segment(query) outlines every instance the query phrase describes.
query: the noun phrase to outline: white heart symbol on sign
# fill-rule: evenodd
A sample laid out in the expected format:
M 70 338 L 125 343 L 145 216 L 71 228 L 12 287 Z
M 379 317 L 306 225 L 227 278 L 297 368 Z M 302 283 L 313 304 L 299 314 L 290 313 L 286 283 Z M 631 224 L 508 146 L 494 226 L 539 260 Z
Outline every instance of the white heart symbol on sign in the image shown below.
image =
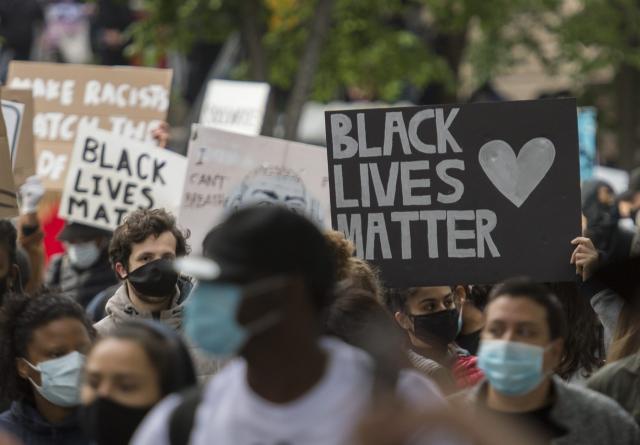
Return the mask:
M 516 157 L 512 148 L 507 142 L 500 140 L 493 140 L 484 144 L 479 151 L 479 162 L 487 176 L 498 190 L 515 205 L 519 208 L 547 174 L 555 159 L 555 146 L 548 138 L 539 137 L 530 140 L 524 145 Z

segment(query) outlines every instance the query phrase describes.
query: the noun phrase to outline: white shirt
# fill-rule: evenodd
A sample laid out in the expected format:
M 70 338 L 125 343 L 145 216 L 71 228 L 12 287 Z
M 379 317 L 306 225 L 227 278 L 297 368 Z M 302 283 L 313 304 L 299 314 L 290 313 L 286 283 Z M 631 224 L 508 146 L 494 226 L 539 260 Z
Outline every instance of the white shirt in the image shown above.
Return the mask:
M 233 359 L 216 375 L 211 379 L 204 390 L 202 402 L 197 409 L 190 443 L 194 445 L 217 444 L 252 445 L 336 445 L 347 444 L 362 415 L 370 405 L 373 369 L 373 361 L 365 352 L 333 338 L 322 338 L 320 344 L 328 354 L 328 364 L 325 374 L 317 384 L 298 400 L 284 404 L 274 404 L 256 395 L 247 384 L 246 373 L 246 362 L 240 358 Z M 132 445 L 157 445 L 168 444 L 168 424 L 172 411 L 180 402 L 180 396 L 173 395 L 161 402 L 146 418 L 132 440 Z M 416 371 L 407 370 L 400 373 L 397 392 L 410 404 L 426 408 L 442 406 L 446 403 L 435 385 Z

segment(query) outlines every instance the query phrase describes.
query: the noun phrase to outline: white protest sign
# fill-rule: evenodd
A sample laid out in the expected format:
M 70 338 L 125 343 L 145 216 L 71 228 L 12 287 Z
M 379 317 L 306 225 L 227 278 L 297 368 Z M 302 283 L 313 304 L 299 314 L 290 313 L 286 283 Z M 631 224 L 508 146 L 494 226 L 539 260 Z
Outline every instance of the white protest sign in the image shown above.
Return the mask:
M 214 128 L 249 135 L 259 135 L 261 130 L 269 96 L 270 87 L 267 83 L 234 81 L 214 79 L 209 82 L 200 115 L 200 123 Z
M 593 169 L 593 174 L 592 179 L 598 179 L 609 183 L 614 190 L 616 194 L 620 194 L 628 190 L 629 182 L 629 173 L 623 170 L 604 166 L 595 166 Z
M 330 211 L 327 161 L 325 148 L 267 137 L 254 137 L 218 130 L 194 124 L 189 147 L 184 189 L 178 220 L 181 226 L 191 230 L 190 243 L 195 254 L 201 252 L 201 244 L 208 231 L 219 222 L 224 215 L 240 207 L 254 203 L 270 203 L 284 205 L 307 216 L 326 227 L 330 225 Z
M 21 131 L 25 108 L 24 104 L 7 100 L 1 100 L 2 112 L 6 128 L 10 157 L 13 166 L 15 164 L 17 157 L 19 137 Z
M 109 230 L 115 229 L 127 214 L 140 208 L 165 208 L 175 214 L 179 207 L 186 168 L 186 159 L 181 155 L 137 141 L 117 136 L 109 132 L 82 125 L 78 131 L 65 184 L 59 212 L 61 218 Z

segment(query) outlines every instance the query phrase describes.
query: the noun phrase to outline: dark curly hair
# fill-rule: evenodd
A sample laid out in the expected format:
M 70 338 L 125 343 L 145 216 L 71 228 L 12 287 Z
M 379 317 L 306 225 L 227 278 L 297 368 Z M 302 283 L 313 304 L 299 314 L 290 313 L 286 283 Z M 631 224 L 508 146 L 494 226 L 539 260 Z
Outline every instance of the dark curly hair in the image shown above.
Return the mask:
M 172 233 L 176 239 L 176 257 L 185 256 L 190 252 L 190 248 L 187 243 L 187 239 L 191 233 L 188 230 L 184 232 L 177 228 L 175 217 L 164 209 L 140 209 L 127 216 L 124 221 L 114 232 L 109 247 L 109 257 L 112 267 L 115 267 L 116 263 L 121 262 L 127 270 L 133 244 L 140 243 L 152 235 L 159 236 L 163 233 L 168 231 Z
M 83 322 L 91 339 L 95 338 L 95 331 L 81 306 L 69 297 L 47 291 L 41 293 L 33 296 L 27 296 L 20 294 L 15 294 L 8 296 L 0 314 L 0 397 L 14 401 L 23 399 L 32 400 L 33 395 L 31 386 L 28 381 L 20 377 L 17 372 L 15 359 L 26 356 L 28 346 L 32 340 L 34 331 L 39 328 L 53 321 L 63 318 L 73 318 Z
M 14 226 L 10 220 L 4 219 L 0 219 L 0 247 L 7 249 L 9 261 L 10 264 L 15 264 L 17 260 L 17 232 Z

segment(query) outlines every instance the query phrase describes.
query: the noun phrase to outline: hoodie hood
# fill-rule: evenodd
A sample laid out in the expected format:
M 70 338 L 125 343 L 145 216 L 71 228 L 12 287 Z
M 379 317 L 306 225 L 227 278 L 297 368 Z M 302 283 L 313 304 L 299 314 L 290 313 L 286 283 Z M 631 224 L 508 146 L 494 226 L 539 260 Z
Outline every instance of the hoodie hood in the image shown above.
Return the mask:
M 139 319 L 158 319 L 174 329 L 178 331 L 181 327 L 183 315 L 184 305 L 193 285 L 190 279 L 185 277 L 180 277 L 176 286 L 176 292 L 168 309 L 161 311 L 155 315 L 150 312 L 143 312 L 136 308 L 132 303 L 129 297 L 126 283 L 122 284 L 108 301 L 105 308 L 106 314 L 116 322 Z

